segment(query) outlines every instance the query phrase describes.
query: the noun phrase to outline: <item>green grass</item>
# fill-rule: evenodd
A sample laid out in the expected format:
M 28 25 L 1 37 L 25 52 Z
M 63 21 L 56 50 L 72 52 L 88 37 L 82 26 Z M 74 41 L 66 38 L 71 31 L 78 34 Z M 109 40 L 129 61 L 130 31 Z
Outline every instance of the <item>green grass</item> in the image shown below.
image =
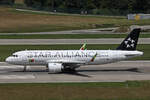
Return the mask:
M 108 83 L 64 83 L 50 83 L 40 84 L 42 83 L 36 84 L 0 84 L 0 100 L 149 100 L 150 96 L 149 97 L 150 85 L 150 81 L 131 81 L 133 82 L 127 81 L 129 82 L 116 83 L 118 82 Z
M 52 50 L 56 49 L 54 50 L 64 49 L 68 50 L 73 49 L 71 50 L 76 49 L 78 49 L 82 46 L 80 45 L 1 45 L 0 48 L 0 61 L 5 61 L 5 58 L 9 56 L 13 53 L 17 51 L 29 49 L 28 50 Z M 145 44 L 145 46 L 143 43 L 142 45 L 138 45 L 137 49 L 144 52 L 144 55 L 140 57 L 135 58 L 132 60 L 150 60 L 150 55 L 149 50 L 150 52 L 150 45 Z M 114 44 L 115 45 L 108 44 L 104 44 L 102 45 L 87 45 L 87 47 L 90 51 L 90 49 L 101 50 L 115 49 L 118 45 Z
M 48 34 L 44 35 L 43 33 L 43 35 L 41 34 L 37 35 L 39 34 L 27 35 L 23 35 L 17 34 L 19 35 L 15 34 L 17 35 L 0 35 L 0 39 L 81 39 L 92 38 L 90 39 L 94 38 L 92 39 L 101 38 L 124 38 L 128 35 L 126 34 Z M 141 33 L 140 38 L 150 38 L 150 34 L 142 34 Z

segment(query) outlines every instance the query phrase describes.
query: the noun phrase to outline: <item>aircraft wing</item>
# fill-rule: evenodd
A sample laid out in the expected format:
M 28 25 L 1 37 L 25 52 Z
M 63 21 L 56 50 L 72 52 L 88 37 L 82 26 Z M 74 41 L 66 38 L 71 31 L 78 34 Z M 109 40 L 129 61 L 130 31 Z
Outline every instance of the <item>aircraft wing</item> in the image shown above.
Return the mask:
M 57 63 L 70 64 L 86 64 L 87 62 L 86 61 L 82 61 L 81 59 L 81 61 L 71 60 L 65 60 L 61 59 L 63 60 L 48 60 L 47 63 Z M 94 62 L 95 59 L 97 55 L 97 52 L 91 59 L 91 60 L 88 61 L 90 62 Z
M 49 60 L 46 62 L 51 63 L 57 63 L 70 64 L 85 64 L 85 62 L 83 61 L 77 61 L 65 60 Z
M 60 63 L 64 65 L 64 66 L 68 66 L 70 68 L 75 68 L 80 67 L 80 66 L 85 64 L 84 60 L 83 62 L 81 61 L 75 61 L 61 60 L 50 60 L 46 62 L 49 63 Z
M 70 60 L 65 60 L 61 59 L 63 60 L 48 60 L 47 63 L 52 63 L 63 64 L 65 66 L 69 66 L 71 68 L 75 68 L 80 67 L 80 66 L 85 64 L 89 62 L 84 61 L 80 60 L 82 61 Z M 97 55 L 97 52 L 91 59 L 91 60 L 88 61 L 90 62 L 94 62 L 95 59 Z

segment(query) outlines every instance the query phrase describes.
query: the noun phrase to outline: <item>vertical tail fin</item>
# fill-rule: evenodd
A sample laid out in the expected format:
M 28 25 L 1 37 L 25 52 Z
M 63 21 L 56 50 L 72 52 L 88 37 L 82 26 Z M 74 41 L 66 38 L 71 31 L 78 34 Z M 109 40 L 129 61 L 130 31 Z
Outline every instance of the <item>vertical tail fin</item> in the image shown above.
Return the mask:
M 141 31 L 141 29 L 139 28 L 135 28 L 137 29 L 133 29 L 130 33 L 120 45 L 117 49 L 118 50 L 127 50 L 131 51 L 132 50 L 136 50 L 136 46 L 138 41 L 139 35 Z

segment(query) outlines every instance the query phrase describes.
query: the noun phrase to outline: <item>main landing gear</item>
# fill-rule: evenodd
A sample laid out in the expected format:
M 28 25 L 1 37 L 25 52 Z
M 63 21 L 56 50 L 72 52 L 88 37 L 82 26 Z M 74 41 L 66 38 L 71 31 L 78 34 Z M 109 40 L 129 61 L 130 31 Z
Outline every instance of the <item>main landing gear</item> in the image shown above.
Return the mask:
M 27 68 L 26 64 L 23 69 L 23 72 L 26 72 Z
M 72 72 L 76 72 L 75 68 L 66 68 L 62 71 L 64 72 L 68 72 L 68 73 Z

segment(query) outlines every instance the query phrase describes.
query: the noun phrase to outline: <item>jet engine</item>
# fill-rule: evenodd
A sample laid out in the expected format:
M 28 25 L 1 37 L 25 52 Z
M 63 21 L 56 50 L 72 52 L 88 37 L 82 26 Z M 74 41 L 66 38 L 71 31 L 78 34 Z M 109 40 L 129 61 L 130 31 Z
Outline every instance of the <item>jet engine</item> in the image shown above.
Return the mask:
M 65 68 L 64 67 L 61 63 L 49 63 L 48 65 L 48 69 L 50 73 L 56 73 L 63 72 L 61 71 Z

